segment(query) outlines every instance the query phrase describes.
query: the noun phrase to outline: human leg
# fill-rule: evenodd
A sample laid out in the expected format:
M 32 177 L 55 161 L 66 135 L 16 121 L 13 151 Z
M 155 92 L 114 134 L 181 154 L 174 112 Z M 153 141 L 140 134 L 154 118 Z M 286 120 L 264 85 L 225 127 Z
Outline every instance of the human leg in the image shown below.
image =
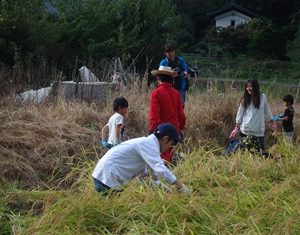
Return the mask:
M 294 133 L 295 132 L 283 132 L 283 135 L 284 139 L 287 143 L 292 144 L 293 143 Z
M 265 145 L 264 136 L 260 137 L 254 136 L 248 136 L 244 134 L 241 131 L 240 135 L 242 139 L 242 146 L 250 151 L 253 151 L 254 148 L 256 151 L 264 153 L 265 151 Z
M 258 137 L 258 150 L 262 150 L 264 153 L 265 149 L 265 145 L 264 136 L 260 137 Z
M 102 193 L 107 194 L 109 190 L 110 190 L 112 189 L 108 186 L 104 184 L 100 181 L 94 178 L 93 178 L 95 186 L 96 191 Z

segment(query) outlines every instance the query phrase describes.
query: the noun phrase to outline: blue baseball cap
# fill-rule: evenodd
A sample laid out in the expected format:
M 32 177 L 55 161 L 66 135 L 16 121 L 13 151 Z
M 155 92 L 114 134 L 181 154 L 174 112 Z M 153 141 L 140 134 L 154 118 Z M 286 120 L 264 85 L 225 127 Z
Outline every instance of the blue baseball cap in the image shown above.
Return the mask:
M 162 136 L 168 136 L 173 140 L 175 145 L 179 142 L 180 142 L 181 139 L 177 130 L 172 124 L 168 123 L 163 123 L 159 125 L 156 130 L 155 133 L 160 134 Z

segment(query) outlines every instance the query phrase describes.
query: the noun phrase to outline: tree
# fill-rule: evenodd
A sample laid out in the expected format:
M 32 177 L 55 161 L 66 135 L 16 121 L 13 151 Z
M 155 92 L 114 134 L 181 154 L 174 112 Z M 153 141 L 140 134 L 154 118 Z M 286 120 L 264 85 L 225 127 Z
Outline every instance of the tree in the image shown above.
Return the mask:
M 294 40 L 289 42 L 287 48 L 287 54 L 290 59 L 294 62 L 299 63 L 300 59 L 300 24 L 299 22 L 298 30 L 295 36 L 295 38 Z
M 13 0 L 15 1 L 1 0 L 0 15 L 0 46 L 1 50 L 0 61 L 1 61 L 11 66 L 17 62 L 24 62 L 33 58 L 33 57 L 41 55 L 49 38 L 47 34 L 47 18 L 44 9 L 44 2 L 41 0 Z
M 119 51 L 123 58 L 126 58 L 128 62 L 140 53 L 143 53 L 140 60 L 143 64 L 146 56 L 158 60 L 162 52 L 163 45 L 167 41 L 176 41 L 181 23 L 180 17 L 176 16 L 176 10 L 172 1 L 170 0 L 163 1 L 157 0 L 126 0 L 120 1 L 119 8 L 119 20 L 120 24 L 118 28 L 118 32 L 117 39 Z

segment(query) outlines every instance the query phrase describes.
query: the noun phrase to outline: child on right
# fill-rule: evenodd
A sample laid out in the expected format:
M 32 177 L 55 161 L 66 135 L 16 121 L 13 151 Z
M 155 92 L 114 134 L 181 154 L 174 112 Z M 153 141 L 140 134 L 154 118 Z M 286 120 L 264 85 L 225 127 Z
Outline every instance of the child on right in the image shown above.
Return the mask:
M 104 148 L 109 149 L 112 147 L 121 143 L 122 134 L 124 126 L 124 115 L 127 113 L 128 109 L 128 101 L 123 97 L 117 97 L 113 102 L 113 110 L 115 113 L 110 118 L 107 124 L 103 127 L 102 132 L 102 139 L 101 143 Z
M 294 100 L 292 95 L 290 94 L 286 94 L 288 95 L 284 96 L 283 100 L 285 103 L 286 108 L 283 114 L 276 116 L 273 117 L 273 120 L 278 121 L 282 121 L 282 126 L 284 138 L 290 143 L 294 142 L 293 141 L 294 132 L 293 123 L 294 112 L 293 105 Z

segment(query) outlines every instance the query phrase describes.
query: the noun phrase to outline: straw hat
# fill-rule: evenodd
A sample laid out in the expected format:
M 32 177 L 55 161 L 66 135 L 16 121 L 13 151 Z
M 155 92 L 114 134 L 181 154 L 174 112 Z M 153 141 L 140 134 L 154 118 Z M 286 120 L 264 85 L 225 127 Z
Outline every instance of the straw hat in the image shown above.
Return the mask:
M 163 66 L 159 66 L 159 69 L 157 70 L 152 70 L 151 73 L 153 76 L 165 75 L 173 77 L 173 78 L 178 76 L 177 72 L 171 69 L 171 67 Z

